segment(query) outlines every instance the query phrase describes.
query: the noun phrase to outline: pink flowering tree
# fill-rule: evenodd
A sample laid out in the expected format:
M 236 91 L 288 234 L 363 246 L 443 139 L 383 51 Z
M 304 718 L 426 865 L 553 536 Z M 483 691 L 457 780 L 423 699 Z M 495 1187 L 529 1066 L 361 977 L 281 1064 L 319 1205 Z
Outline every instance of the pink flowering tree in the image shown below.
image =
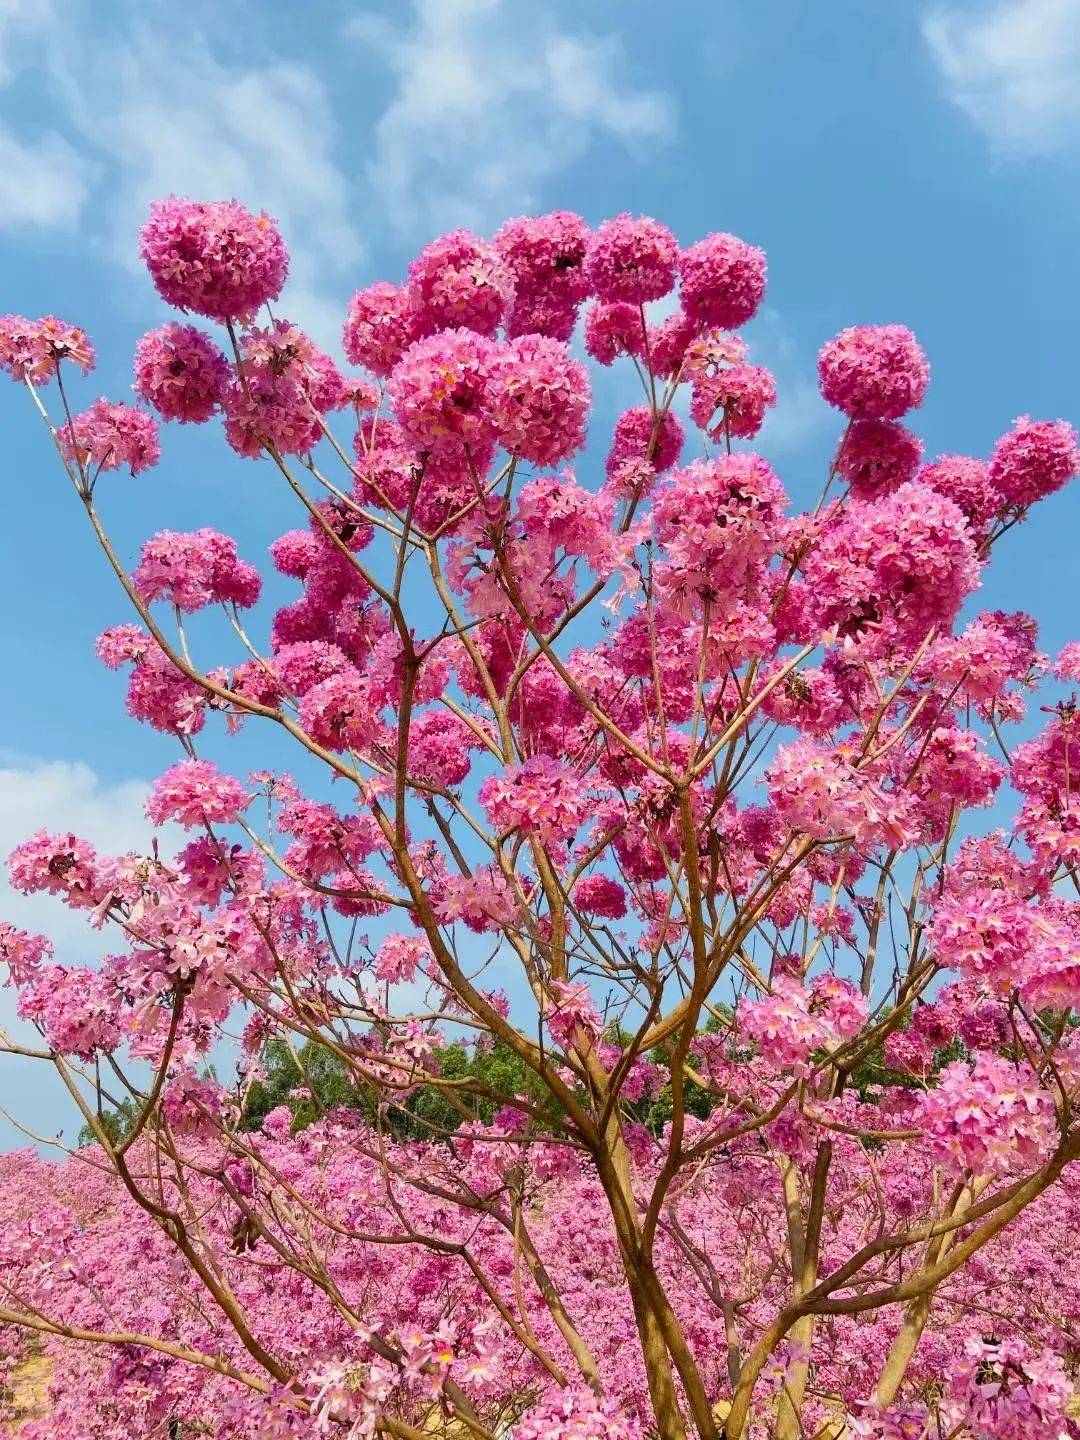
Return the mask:
M 37 410 L 126 608 L 96 643 L 103 664 L 127 672 L 127 710 L 173 747 L 146 805 L 161 840 L 147 854 L 103 855 L 76 834 L 34 833 L 9 858 L 12 884 L 83 912 L 103 958 L 79 964 L 39 935 L 0 925 L 0 959 L 37 1041 L 4 1034 L 3 1048 L 59 1072 L 88 1141 L 54 1163 L 20 1151 L 0 1164 L 0 1346 L 13 1368 L 36 1346 L 51 1359 L 50 1407 L 32 1436 L 467 1436 L 488 1440 L 798 1437 L 1061 1437 L 1080 1352 L 1080 1291 L 1068 1242 L 1080 1222 L 1079 1137 L 1080 854 L 1079 644 L 1048 661 L 1030 618 L 968 605 L 1006 532 L 1080 469 L 1071 426 L 1020 418 L 983 458 L 931 458 L 902 420 L 923 401 L 930 367 L 912 333 L 898 324 L 845 329 L 820 351 L 820 390 L 839 415 L 835 455 L 813 508 L 794 514 L 780 477 L 751 447 L 777 392 L 739 335 L 765 294 L 765 255 L 727 233 L 682 248 L 663 224 L 623 214 L 592 229 L 569 212 L 508 221 L 490 241 L 458 230 L 423 248 L 402 283 L 373 283 L 350 300 L 342 339 L 351 374 L 275 310 L 289 264 L 276 224 L 237 205 L 169 199 L 152 206 L 140 250 L 161 297 L 185 316 L 143 335 L 133 359 L 137 403 L 75 400 L 95 355 L 84 332 L 58 320 L 0 319 L 0 361 Z M 155 534 L 129 562 L 109 537 L 127 485 L 159 460 L 159 421 L 221 425 L 225 444 L 293 497 L 298 524 L 270 547 L 295 596 L 268 613 L 256 558 L 214 528 Z M 627 396 L 601 467 L 583 457 L 591 400 L 589 359 L 621 376 Z M 269 1110 L 255 1104 L 283 1055 L 295 1083 Z M 1014 730 L 1044 683 L 1042 727 Z

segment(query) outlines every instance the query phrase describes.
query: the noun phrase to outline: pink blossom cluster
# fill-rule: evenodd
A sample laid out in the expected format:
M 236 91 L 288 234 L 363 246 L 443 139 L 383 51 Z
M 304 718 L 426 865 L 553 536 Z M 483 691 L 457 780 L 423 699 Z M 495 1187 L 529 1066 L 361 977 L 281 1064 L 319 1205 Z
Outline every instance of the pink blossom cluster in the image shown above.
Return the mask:
M 143 335 L 137 345 L 134 359 L 135 391 L 165 419 L 199 423 L 209 420 L 224 400 L 230 383 L 230 368 L 226 357 L 210 338 L 197 328 L 172 322 Z
M 121 403 L 111 403 L 102 398 L 60 427 L 57 437 L 61 452 L 65 458 L 92 476 L 127 466 L 133 477 L 157 464 L 161 453 L 157 426 L 153 416 L 144 410 Z
M 144 543 L 138 565 L 133 575 L 134 586 L 140 598 L 148 605 L 163 599 L 183 612 L 193 612 L 215 603 L 247 608 L 257 603 L 261 589 L 261 577 L 255 568 L 239 559 L 235 540 L 209 529 L 189 533 L 163 531 Z
M 1053 1100 L 1034 1075 L 1011 1062 L 990 1054 L 978 1054 L 970 1065 L 960 1060 L 945 1067 L 934 1086 L 924 1094 L 919 1117 L 930 1142 L 930 1152 L 935 1161 L 954 1173 L 970 1171 L 977 1176 L 1003 1175 L 1038 1166 L 1054 1139 Z
M 753 1043 L 770 1066 L 802 1071 L 815 1051 L 837 1046 L 858 1034 L 866 1020 L 868 1008 L 865 1000 L 849 982 L 833 975 L 822 975 L 807 988 L 794 976 L 779 975 L 774 980 L 769 994 L 742 1007 L 739 1018 L 742 1031 Z
M 275 222 L 265 212 L 255 216 L 235 201 L 197 202 L 172 196 L 152 203 L 150 217 L 140 233 L 140 253 L 161 296 L 168 304 L 224 322 L 247 319 L 280 294 L 288 271 L 288 256 Z
M 186 828 L 233 822 L 250 803 L 250 797 L 241 782 L 220 772 L 211 761 L 188 760 L 176 763 L 154 782 L 146 806 L 148 816 L 157 826 L 171 819 Z
M 9 314 L 0 317 L 0 368 L 14 380 L 45 384 L 55 375 L 64 361 L 68 361 L 87 373 L 94 367 L 95 351 L 90 339 L 82 329 L 51 315 L 35 320 Z

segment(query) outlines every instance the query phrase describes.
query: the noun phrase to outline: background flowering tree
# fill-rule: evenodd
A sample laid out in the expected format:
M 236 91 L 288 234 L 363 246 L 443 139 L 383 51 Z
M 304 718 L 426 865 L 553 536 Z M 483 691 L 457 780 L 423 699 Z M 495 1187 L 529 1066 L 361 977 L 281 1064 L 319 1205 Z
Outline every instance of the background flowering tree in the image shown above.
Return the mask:
M 737 335 L 765 294 L 765 255 L 729 234 L 713 234 L 683 250 L 661 223 L 623 215 L 593 229 L 569 212 L 508 221 L 490 241 L 457 230 L 421 250 L 403 284 L 378 283 L 352 297 L 343 334 L 352 376 L 273 311 L 289 265 L 275 222 L 236 205 L 167 199 L 151 208 L 141 252 L 162 298 L 222 329 L 170 322 L 139 340 L 133 369 L 139 404 L 70 401 L 95 356 L 84 332 L 54 318 L 0 320 L 0 359 L 44 417 L 75 497 L 135 613 L 99 637 L 101 661 L 128 672 L 127 711 L 178 744 L 146 807 L 163 837 L 148 855 L 102 856 L 76 834 L 33 834 L 9 859 L 13 885 L 83 910 L 105 953 L 98 965 L 72 964 L 39 935 L 0 926 L 0 957 L 41 1042 L 3 1047 L 57 1069 L 80 1113 L 87 1143 L 56 1165 L 20 1151 L 0 1167 L 0 1334 L 10 1362 L 43 1343 L 54 1360 L 49 1410 L 32 1434 L 269 1436 L 682 1437 L 1059 1437 L 1080 1349 L 1070 1236 L 1077 1225 L 1080 957 L 1077 887 L 1078 644 L 1048 664 L 1027 615 L 959 614 L 1003 535 L 1080 468 L 1068 424 L 1019 419 L 989 457 L 925 457 L 901 419 L 924 399 L 930 369 L 912 333 L 897 324 L 844 330 L 820 352 L 820 389 L 845 422 L 816 506 L 793 516 L 780 477 L 750 448 L 776 391 Z M 156 414 L 168 422 L 223 422 L 226 443 L 292 491 L 301 523 L 270 548 L 300 597 L 263 617 L 260 572 L 214 529 L 154 535 L 128 567 L 99 508 L 124 504 L 113 470 L 147 471 L 160 456 Z M 600 484 L 582 483 L 568 466 L 585 442 L 591 378 L 571 347 L 583 311 L 584 350 L 628 383 Z M 1041 731 L 1019 744 L 1009 737 L 1037 683 L 1052 686 Z M 1005 830 L 966 822 L 1007 784 L 1019 799 Z M 201 753 L 215 731 L 232 774 Z M 291 774 L 265 765 L 288 745 Z

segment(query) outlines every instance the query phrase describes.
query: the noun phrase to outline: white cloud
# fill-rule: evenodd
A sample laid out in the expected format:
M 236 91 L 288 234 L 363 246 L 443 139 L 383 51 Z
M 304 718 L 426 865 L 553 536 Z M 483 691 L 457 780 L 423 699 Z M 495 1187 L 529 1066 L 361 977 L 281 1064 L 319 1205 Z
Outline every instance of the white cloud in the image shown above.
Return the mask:
M 49 132 L 26 142 L 20 141 L 8 127 L 0 125 L 0 230 L 28 227 L 71 228 L 79 218 L 88 194 L 88 177 L 85 165 L 76 151 L 61 135 Z
M 413 0 L 411 22 L 398 28 L 373 15 L 356 16 L 346 30 L 358 48 L 384 62 L 395 78 L 395 94 L 375 125 L 374 154 L 367 175 L 393 223 L 403 230 L 435 230 L 461 223 L 485 229 L 512 211 L 536 206 L 547 181 L 576 161 L 596 140 L 613 140 L 642 154 L 664 143 L 672 133 L 674 118 L 670 98 L 622 79 L 623 59 L 618 39 L 572 34 L 558 27 L 544 7 L 503 0 Z
M 1002 153 L 1047 154 L 1060 150 L 1080 137 L 1080 0 L 1000 0 L 992 5 L 951 5 L 932 9 L 923 21 L 923 35 L 951 98 Z
M 84 913 L 68 910 L 58 899 L 42 895 L 24 896 L 13 890 L 7 877 L 6 858 L 13 849 L 38 829 L 76 833 L 104 853 L 119 854 L 146 849 L 154 832 L 143 808 L 149 786 L 147 781 L 134 779 L 105 783 L 85 762 L 16 757 L 0 768 L 0 919 L 46 934 L 55 944 L 57 960 L 86 959 L 100 952 L 101 936 L 89 929 Z

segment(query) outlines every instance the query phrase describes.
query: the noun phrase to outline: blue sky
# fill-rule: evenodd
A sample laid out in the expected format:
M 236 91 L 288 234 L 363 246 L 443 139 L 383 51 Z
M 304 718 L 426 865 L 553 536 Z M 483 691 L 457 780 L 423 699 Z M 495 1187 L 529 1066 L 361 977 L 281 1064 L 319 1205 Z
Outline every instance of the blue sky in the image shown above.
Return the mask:
M 165 315 L 136 259 L 136 234 L 150 198 L 173 191 L 207 199 L 231 195 L 278 216 L 294 262 L 281 310 L 333 344 L 350 291 L 377 278 L 401 278 L 410 255 L 431 235 L 463 223 L 488 232 L 510 213 L 567 206 L 593 220 L 626 209 L 658 215 L 687 243 L 714 229 L 732 230 L 769 251 L 767 308 L 751 330 L 755 358 L 775 368 L 780 400 L 761 442 L 796 499 L 817 491 L 838 427 L 813 387 L 817 347 L 846 323 L 902 321 L 914 327 L 933 363 L 931 393 L 915 424 L 928 449 L 984 454 L 1017 413 L 1080 418 L 1075 338 L 1080 325 L 1076 259 L 1080 232 L 1080 0 L 906 0 L 887 6 L 872 0 L 696 0 L 675 8 L 629 0 L 398 0 L 397 4 L 118 0 L 0 0 L 0 310 L 64 315 L 92 333 L 100 362 L 77 399 L 127 396 L 134 341 Z M 170 742 L 124 718 L 121 681 L 93 661 L 94 635 L 126 614 L 23 393 L 0 389 L 6 523 L 0 529 L 0 652 L 6 684 L 0 747 L 0 850 L 40 824 L 78 828 L 106 847 L 138 844 L 144 783 L 175 757 Z M 251 559 L 296 519 L 268 467 L 232 458 L 215 431 L 170 428 L 159 469 L 102 485 L 102 508 L 127 559 L 155 529 L 210 524 L 235 535 Z M 979 606 L 1031 609 L 1049 650 L 1080 633 L 1073 617 L 1080 496 L 1064 493 L 1009 538 L 978 599 Z M 0 891 L 0 914 L 50 930 L 61 950 L 86 944 L 65 915 Z M 55 1102 L 45 1092 L 30 1106 L 39 1124 L 55 1123 Z M 587 482 L 603 451 L 603 438 L 578 471 Z

